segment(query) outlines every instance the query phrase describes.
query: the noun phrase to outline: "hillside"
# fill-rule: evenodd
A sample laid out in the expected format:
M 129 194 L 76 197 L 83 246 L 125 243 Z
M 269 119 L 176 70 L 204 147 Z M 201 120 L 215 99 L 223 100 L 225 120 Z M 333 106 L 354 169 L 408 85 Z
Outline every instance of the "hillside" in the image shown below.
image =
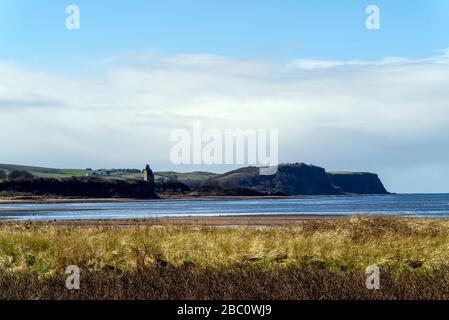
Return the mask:
M 143 175 L 139 169 L 99 169 L 95 170 L 89 169 L 62 169 L 39 167 L 8 164 L 0 164 L 0 169 L 8 173 L 15 170 L 19 170 L 26 171 L 32 174 L 36 177 L 43 178 L 52 178 L 56 179 L 76 177 L 83 177 L 90 175 L 100 177 L 104 179 L 123 180 L 143 180 Z M 197 181 L 204 181 L 217 175 L 217 174 L 206 172 L 200 172 L 180 173 L 169 171 L 165 172 L 155 172 L 155 179 L 163 178 L 161 179 L 176 180 L 185 183 Z
M 272 176 L 263 176 L 259 175 L 259 168 L 255 167 L 251 167 L 243 168 L 214 177 L 208 180 L 205 184 L 215 185 L 219 185 L 224 188 L 247 188 L 261 192 L 283 194 L 291 196 L 300 195 L 366 194 L 387 194 L 387 191 L 376 174 L 368 173 L 354 173 L 350 172 L 340 173 L 327 173 L 324 168 L 319 167 L 302 163 L 297 163 L 293 164 L 284 164 L 280 165 L 276 174 Z
M 201 172 L 197 171 L 195 172 L 181 173 L 170 171 L 166 172 L 156 172 L 156 179 L 161 178 L 171 180 L 176 180 L 185 183 L 199 181 L 204 181 L 213 177 L 217 176 L 218 174 L 207 172 Z
M 173 171 L 155 172 L 156 190 L 161 194 L 173 195 L 180 194 L 198 196 L 218 196 L 222 195 L 229 196 L 248 196 L 281 195 L 293 196 L 300 195 L 327 195 L 350 194 L 384 194 L 388 193 L 378 176 L 372 173 L 336 172 L 328 172 L 323 168 L 302 163 L 284 164 L 280 165 L 276 174 L 271 176 L 265 176 L 259 175 L 259 167 L 247 167 L 221 174 L 202 172 L 178 173 Z M 72 178 L 91 177 L 108 181 L 125 181 L 132 182 L 143 180 L 143 173 L 138 169 L 102 169 L 98 170 L 86 169 L 60 169 L 0 164 L 0 169 L 8 173 L 14 170 L 22 170 L 27 171 L 39 178 L 64 179 Z
M 16 165 L 6 164 L 0 164 L 0 169 L 8 173 L 15 170 L 19 170 L 26 171 L 32 174 L 37 177 L 48 178 L 63 178 L 78 177 L 85 176 L 88 172 L 87 170 L 77 169 L 60 169 L 39 167 L 29 166 Z
M 262 192 L 274 193 L 288 195 L 310 195 L 333 194 L 341 194 L 340 190 L 334 187 L 331 182 L 324 169 L 319 167 L 308 165 L 301 163 L 296 164 L 280 165 L 276 174 L 272 176 L 263 176 L 259 175 L 259 168 L 255 167 L 249 167 L 236 170 L 213 178 L 207 181 L 211 184 L 218 184 L 226 188 L 236 188 L 243 187 L 253 189 Z

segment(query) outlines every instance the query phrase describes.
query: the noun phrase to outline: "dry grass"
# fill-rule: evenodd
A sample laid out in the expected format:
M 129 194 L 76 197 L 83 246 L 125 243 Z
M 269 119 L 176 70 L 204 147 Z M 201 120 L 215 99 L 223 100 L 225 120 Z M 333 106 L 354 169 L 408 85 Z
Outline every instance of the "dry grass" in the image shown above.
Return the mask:
M 140 226 L 125 228 L 105 227 L 101 228 L 47 227 L 24 224 L 0 226 L 0 298 L 147 298 L 156 299 L 167 298 L 204 299 L 208 298 L 285 299 L 336 298 L 448 298 L 449 268 L 449 221 L 439 220 L 357 217 L 316 222 L 310 221 L 295 227 L 261 228 L 154 227 Z M 65 269 L 69 264 L 81 267 L 85 289 L 72 294 L 64 289 Z M 383 290 L 373 293 L 365 289 L 365 267 L 374 264 L 381 268 Z
M 82 272 L 80 290 L 70 291 L 65 288 L 65 276 L 61 275 L 42 276 L 21 272 L 0 274 L 0 299 L 120 299 L 143 300 L 277 300 L 338 299 L 449 299 L 449 269 L 440 269 L 431 274 L 421 274 L 410 271 L 404 271 L 399 274 L 386 269 L 382 273 L 380 290 L 367 290 L 365 286 L 365 274 L 356 271 L 335 272 L 313 268 L 290 268 L 280 271 L 271 271 L 256 269 L 236 269 L 230 270 L 204 269 L 193 266 L 172 267 L 172 266 L 155 265 L 144 269 L 124 272 L 110 271 Z

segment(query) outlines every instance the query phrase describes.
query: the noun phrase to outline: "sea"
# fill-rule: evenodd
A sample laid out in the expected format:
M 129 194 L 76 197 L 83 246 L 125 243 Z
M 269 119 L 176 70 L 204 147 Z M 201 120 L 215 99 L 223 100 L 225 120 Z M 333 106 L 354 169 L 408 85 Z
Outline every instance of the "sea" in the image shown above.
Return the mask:
M 369 215 L 419 217 L 449 217 L 449 194 L 393 194 L 389 195 L 326 196 L 311 196 L 291 198 L 235 200 L 162 200 L 119 202 L 102 202 L 94 203 L 88 202 L 66 203 L 40 203 L 0 204 L 0 220 L 33 221 L 98 219 L 124 219 L 170 217 L 236 216 L 267 215 L 307 215 L 328 216 Z

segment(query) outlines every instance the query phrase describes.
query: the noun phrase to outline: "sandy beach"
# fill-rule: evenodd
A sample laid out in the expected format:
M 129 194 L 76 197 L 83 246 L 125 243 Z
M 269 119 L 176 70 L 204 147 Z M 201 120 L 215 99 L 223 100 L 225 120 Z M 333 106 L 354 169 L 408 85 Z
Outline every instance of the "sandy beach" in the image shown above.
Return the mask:
M 366 207 L 373 207 L 379 199 L 374 199 L 370 202 L 357 202 L 364 198 L 350 197 L 342 199 L 332 200 L 323 207 L 323 203 L 310 202 L 311 197 L 165 197 L 165 198 L 149 200 L 121 198 L 92 199 L 78 198 L 64 198 L 0 199 L 0 213 L 3 223 L 13 223 L 18 220 L 29 221 L 38 225 L 69 226 L 121 226 L 125 227 L 138 225 L 145 226 L 187 225 L 210 226 L 293 226 L 312 221 L 319 222 L 346 216 L 386 216 L 375 211 L 370 212 L 365 210 Z M 412 210 L 428 210 L 426 206 L 422 208 L 408 207 L 409 199 L 401 197 L 396 200 L 405 205 L 399 210 L 389 213 L 386 218 L 405 216 L 404 212 Z M 427 198 L 421 201 L 425 204 L 430 201 L 441 206 L 444 213 L 446 198 L 441 199 Z M 240 200 L 247 206 L 258 206 L 256 210 L 239 212 Z M 277 206 L 289 208 L 285 211 L 266 208 L 273 204 Z M 445 219 L 444 214 L 439 217 L 429 214 L 426 219 Z M 304 205 L 308 207 L 303 211 L 294 209 Z M 61 211 L 67 213 L 69 217 L 57 214 Z M 355 200 L 355 205 L 348 205 L 346 202 Z M 120 210 L 128 210 L 129 214 L 123 214 Z M 48 205 L 52 204 L 41 209 L 38 205 Z M 333 205 L 340 209 L 333 212 Z M 207 203 L 213 201 L 218 203 L 215 209 L 215 203 Z M 164 209 L 168 206 L 169 210 L 162 210 L 161 204 Z M 380 210 L 389 210 L 383 206 Z M 415 216 L 424 217 L 423 213 Z M 306 198 L 304 204 L 301 198 Z M 192 206 L 187 202 L 192 201 Z M 434 205 L 431 210 L 436 210 Z M 316 208 L 322 209 L 315 212 Z M 244 200 L 250 200 L 247 204 Z M 115 216 L 112 212 L 118 212 Z
M 253 216 L 238 216 L 184 217 L 145 218 L 139 219 L 102 219 L 70 220 L 34 221 L 31 224 L 41 226 L 60 226 L 83 227 L 120 227 L 143 226 L 167 226 L 171 225 L 180 226 L 184 225 L 189 226 L 214 226 L 218 227 L 235 226 L 292 226 L 299 225 L 305 222 L 309 222 L 314 221 L 318 222 L 326 220 L 339 218 L 343 216 L 333 215 L 324 216 L 322 215 L 257 215 Z M 2 223 L 11 224 L 18 223 L 13 221 L 5 221 Z
M 338 215 L 301 215 L 251 215 L 229 216 L 206 216 L 162 217 L 122 219 L 84 219 L 64 220 L 32 221 L 35 225 L 91 227 L 106 227 L 111 226 L 126 227 L 139 225 L 144 226 L 190 225 L 207 226 L 292 226 L 300 224 L 306 221 L 319 221 L 341 217 Z M 0 199 L 0 204 L 55 204 L 78 203 L 111 203 L 134 202 L 186 201 L 192 200 L 201 201 L 224 201 L 264 199 L 289 198 L 287 197 L 162 197 L 164 198 L 150 200 L 134 199 L 77 199 L 63 198 L 59 199 L 49 198 L 15 199 Z M 24 213 L 33 211 L 26 209 L 14 211 Z M 3 221 L 3 223 L 17 223 L 14 221 Z M 78 211 L 87 211 L 90 209 L 75 209 Z M 45 209 L 49 212 L 53 209 Z

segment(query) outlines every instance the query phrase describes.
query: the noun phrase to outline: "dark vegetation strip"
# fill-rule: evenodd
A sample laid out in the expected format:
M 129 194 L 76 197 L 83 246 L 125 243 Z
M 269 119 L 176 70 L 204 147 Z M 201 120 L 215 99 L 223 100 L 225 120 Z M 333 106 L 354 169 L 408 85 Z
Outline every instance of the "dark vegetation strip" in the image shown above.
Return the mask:
M 122 272 L 113 270 L 81 273 L 81 289 L 72 291 L 65 288 L 65 275 L 56 275 L 44 277 L 29 273 L 0 273 L 0 299 L 61 299 L 65 300 L 76 299 L 90 300 L 95 299 L 180 300 L 227 300 L 236 299 L 250 300 L 263 299 L 267 300 L 368 299 L 385 299 L 389 300 L 404 299 L 449 299 L 449 269 L 445 268 L 436 270 L 430 274 L 417 273 L 411 270 L 398 273 L 386 270 L 381 273 L 381 290 L 368 290 L 365 285 L 366 275 L 362 272 L 351 271 L 337 272 L 315 268 L 291 268 L 281 271 L 266 271 L 254 269 L 230 270 L 203 269 L 188 265 L 177 267 L 160 265 L 154 267 L 133 271 Z

